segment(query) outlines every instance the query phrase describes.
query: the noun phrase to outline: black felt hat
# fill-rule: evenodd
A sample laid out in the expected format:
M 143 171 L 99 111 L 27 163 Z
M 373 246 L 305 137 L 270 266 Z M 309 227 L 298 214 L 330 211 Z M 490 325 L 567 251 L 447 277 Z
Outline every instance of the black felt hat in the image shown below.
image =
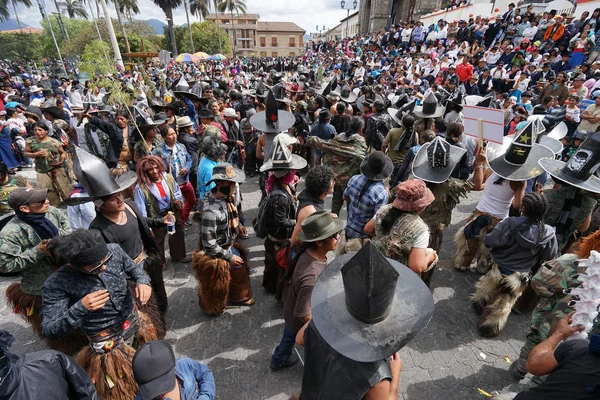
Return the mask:
M 438 99 L 432 91 L 423 101 L 421 106 L 415 107 L 414 111 L 414 115 L 419 118 L 435 118 L 439 117 L 443 115 L 445 111 L 445 107 L 439 104 Z
M 295 118 L 293 114 L 287 111 L 279 110 L 277 106 L 277 101 L 274 96 L 272 91 L 269 89 L 265 103 L 266 110 L 258 113 L 251 117 L 250 122 L 251 126 L 260 132 L 271 133 L 279 133 L 285 131 L 294 125 L 295 121 Z

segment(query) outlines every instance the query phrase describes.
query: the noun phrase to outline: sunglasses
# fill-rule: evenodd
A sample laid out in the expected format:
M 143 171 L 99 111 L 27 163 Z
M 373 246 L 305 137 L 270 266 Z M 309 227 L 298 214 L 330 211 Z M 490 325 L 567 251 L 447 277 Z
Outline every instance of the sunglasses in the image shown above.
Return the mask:
M 91 269 L 87 270 L 86 268 L 85 272 L 89 274 L 95 274 L 95 272 L 99 269 L 103 267 L 109 263 L 113 255 L 111 252 L 108 256 L 95 267 Z
M 327 238 L 330 239 L 337 239 L 335 240 L 339 239 L 339 238 L 341 234 L 341 232 L 338 232 L 334 234 L 331 236 Z

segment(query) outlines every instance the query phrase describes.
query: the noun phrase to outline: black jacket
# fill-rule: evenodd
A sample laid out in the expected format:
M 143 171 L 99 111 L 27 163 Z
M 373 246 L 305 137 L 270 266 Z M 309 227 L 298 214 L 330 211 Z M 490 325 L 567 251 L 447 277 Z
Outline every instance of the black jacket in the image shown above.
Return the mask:
M 56 400 L 97 400 L 98 398 L 95 387 L 87 373 L 74 360 L 62 353 L 52 350 L 46 350 L 23 355 L 15 360 L 16 356 L 6 354 L 14 360 L 9 373 L 0 387 L 0 400 L 22 400 L 33 399 Z
M 118 127 L 115 122 L 108 122 L 93 116 L 89 122 L 92 127 L 101 129 L 104 132 L 109 136 L 109 144 L 105 156 L 105 160 L 110 168 L 114 168 L 116 165 L 122 149 L 124 140 L 123 135 L 123 129 Z M 136 130 L 134 126 L 129 125 L 128 129 L 129 143 L 129 148 L 133 157 L 133 153 L 136 139 L 135 136 Z
M 267 206 L 270 211 L 267 216 L 266 226 L 268 230 L 268 234 L 280 240 L 290 239 L 296 223 L 296 215 L 297 211 L 296 201 L 288 192 L 283 185 L 275 184 L 266 201 L 268 201 Z M 283 195 L 279 192 L 283 192 Z

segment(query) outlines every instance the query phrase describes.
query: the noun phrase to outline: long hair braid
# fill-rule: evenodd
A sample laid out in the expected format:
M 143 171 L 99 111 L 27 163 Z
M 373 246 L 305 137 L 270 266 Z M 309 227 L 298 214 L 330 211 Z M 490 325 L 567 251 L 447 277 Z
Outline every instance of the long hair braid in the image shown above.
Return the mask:
M 544 231 L 544 223 L 543 218 L 548 208 L 548 204 L 546 198 L 540 194 L 535 192 L 531 192 L 524 195 L 522 202 L 523 213 L 528 219 L 531 224 L 535 223 L 538 227 L 538 235 L 533 250 L 536 250 L 542 238 Z

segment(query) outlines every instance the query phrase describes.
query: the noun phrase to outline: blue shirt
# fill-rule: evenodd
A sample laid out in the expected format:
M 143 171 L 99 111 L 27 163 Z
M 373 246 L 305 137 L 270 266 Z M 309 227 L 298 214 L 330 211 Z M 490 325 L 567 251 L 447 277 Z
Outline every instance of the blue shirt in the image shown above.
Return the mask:
M 176 377 L 179 383 L 181 400 L 214 400 L 216 388 L 214 381 L 214 377 L 208 366 L 191 359 L 183 357 L 176 360 L 175 371 Z M 141 396 L 139 393 L 134 400 L 141 400 Z
M 323 140 L 329 140 L 336 136 L 336 129 L 329 123 L 316 123 L 310 131 L 309 136 L 316 136 Z M 325 153 L 323 150 L 314 149 L 315 153 L 320 155 L 324 155 Z
M 205 193 L 211 190 L 215 185 L 214 181 L 207 185 L 205 184 L 212 179 L 212 173 L 214 166 L 218 164 L 218 162 L 212 160 L 204 156 L 203 156 L 199 164 L 198 169 L 198 185 L 199 199 L 205 199 Z
M 346 228 L 346 234 L 347 238 L 364 238 L 368 237 L 364 230 L 365 225 L 374 217 L 379 208 L 388 203 L 388 192 L 383 182 L 373 182 L 363 194 L 359 201 L 359 196 L 365 184 L 372 183 L 363 174 L 352 176 L 344 192 L 344 197 L 349 198 L 348 205 L 348 216 Z
M 182 143 L 176 142 L 175 147 L 176 151 L 167 146 L 166 142 L 162 142 L 155 151 L 156 155 L 160 157 L 165 164 L 167 172 L 172 174 L 178 185 L 182 185 L 189 181 L 189 172 L 192 166 L 192 158 L 187 151 L 186 147 Z M 188 172 L 185 176 L 180 175 L 180 171 L 185 168 Z

